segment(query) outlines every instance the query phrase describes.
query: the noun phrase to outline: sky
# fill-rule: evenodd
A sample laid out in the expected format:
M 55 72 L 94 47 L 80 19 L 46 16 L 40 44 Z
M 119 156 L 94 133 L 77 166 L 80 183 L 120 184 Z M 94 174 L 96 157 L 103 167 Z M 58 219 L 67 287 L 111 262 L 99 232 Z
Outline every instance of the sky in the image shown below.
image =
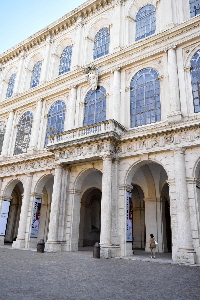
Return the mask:
M 4 52 L 27 38 L 55 21 L 80 5 L 87 0 L 0 0 L 0 54 Z

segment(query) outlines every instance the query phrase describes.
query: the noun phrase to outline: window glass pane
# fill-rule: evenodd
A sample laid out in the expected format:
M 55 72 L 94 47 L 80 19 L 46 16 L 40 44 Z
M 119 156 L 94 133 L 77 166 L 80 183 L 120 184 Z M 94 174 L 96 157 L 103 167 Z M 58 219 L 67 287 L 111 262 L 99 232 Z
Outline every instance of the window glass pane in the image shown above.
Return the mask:
M 26 153 L 29 145 L 31 132 L 32 126 L 33 116 L 31 112 L 26 112 L 20 119 L 17 128 L 17 132 L 15 146 L 14 151 L 14 155 L 25 153 Z
M 191 79 L 193 98 L 194 108 L 194 112 L 199 112 L 200 106 L 200 50 L 198 50 L 192 58 L 191 61 Z
M 106 120 L 106 90 L 102 87 L 97 87 L 97 89 L 96 90 L 92 90 L 88 92 L 85 98 L 84 117 L 83 126 L 85 126 L 104 121 Z
M 156 18 L 155 9 L 153 5 L 147 5 L 142 8 L 139 11 L 136 16 L 136 41 L 146 37 L 155 33 L 156 27 Z
M 148 68 L 138 72 L 131 80 L 130 93 L 130 102 L 131 112 L 130 110 L 131 118 L 131 127 L 143 125 L 155 122 L 160 121 L 160 90 L 158 77 L 158 73 L 152 69 Z
M 190 8 L 190 16 L 193 17 L 199 14 L 200 14 L 200 0 L 189 0 Z
M 39 85 L 40 75 L 41 71 L 42 61 L 38 61 L 34 66 L 33 68 L 31 80 L 30 86 L 31 88 L 33 87 L 37 87 L 35 86 Z
M 69 47 L 66 47 L 63 51 L 61 55 L 60 62 L 59 71 L 59 75 L 60 75 L 66 72 L 70 71 L 71 62 L 72 52 L 72 46 L 67 46 Z
M 94 41 L 93 58 L 96 59 L 109 53 L 109 48 L 110 38 L 109 29 L 106 27 L 98 31 L 98 32 L 95 37 Z
M 15 73 L 13 74 L 12 74 L 9 80 L 8 85 L 6 97 L 7 98 L 11 97 L 13 93 L 16 76 L 16 73 Z
M 1 153 L 3 144 L 5 131 L 6 127 L 6 125 L 5 121 L 0 121 L 0 155 Z

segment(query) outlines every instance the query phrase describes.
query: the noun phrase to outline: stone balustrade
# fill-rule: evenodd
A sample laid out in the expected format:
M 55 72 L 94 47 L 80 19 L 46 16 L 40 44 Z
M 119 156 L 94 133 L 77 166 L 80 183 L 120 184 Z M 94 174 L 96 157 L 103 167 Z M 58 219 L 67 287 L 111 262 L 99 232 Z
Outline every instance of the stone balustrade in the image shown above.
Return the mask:
M 66 142 L 74 141 L 82 139 L 89 137 L 102 136 L 102 135 L 107 133 L 111 133 L 115 134 L 119 136 L 124 132 L 127 130 L 120 124 L 114 120 L 108 120 L 98 123 L 79 128 L 67 131 L 64 132 L 59 134 L 53 135 L 50 136 L 48 142 L 47 147 L 51 147 L 52 146 L 60 143 L 62 144 Z

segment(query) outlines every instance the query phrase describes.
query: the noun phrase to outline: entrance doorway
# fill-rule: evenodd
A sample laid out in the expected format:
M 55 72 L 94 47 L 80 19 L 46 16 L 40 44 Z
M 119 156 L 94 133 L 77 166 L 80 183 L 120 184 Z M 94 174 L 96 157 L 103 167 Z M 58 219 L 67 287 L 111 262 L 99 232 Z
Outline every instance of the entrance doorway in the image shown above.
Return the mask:
M 163 188 L 161 193 L 162 207 L 162 211 L 163 229 L 163 244 L 164 252 L 171 252 L 172 250 L 172 242 L 171 225 L 170 208 L 169 189 L 169 187 L 167 183 L 163 186 Z
M 14 187 L 12 192 L 11 195 L 11 199 L 10 203 L 7 201 L 8 214 L 7 219 L 5 231 L 4 243 L 6 244 L 11 243 L 16 240 L 18 232 L 18 228 L 19 224 L 20 216 L 22 202 L 23 186 L 21 182 L 18 182 Z
M 94 246 L 95 242 L 100 242 L 101 220 L 101 192 L 99 189 L 95 188 L 89 188 L 83 195 L 81 201 L 80 219 L 79 234 L 79 247 L 85 247 Z

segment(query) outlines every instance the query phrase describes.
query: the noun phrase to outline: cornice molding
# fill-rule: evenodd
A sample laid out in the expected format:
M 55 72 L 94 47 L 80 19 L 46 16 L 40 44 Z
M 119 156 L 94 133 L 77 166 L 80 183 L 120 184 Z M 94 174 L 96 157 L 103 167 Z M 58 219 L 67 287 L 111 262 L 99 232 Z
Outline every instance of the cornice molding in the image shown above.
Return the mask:
M 9 49 L 0 55 L 0 63 L 5 63 L 10 60 L 20 55 L 21 51 L 28 51 L 35 46 L 40 44 L 46 40 L 48 36 L 52 37 L 56 35 L 64 30 L 73 26 L 77 22 L 79 22 L 99 10 L 110 4 L 114 0 L 88 0 L 78 7 L 72 11 L 60 18 L 43 29 L 37 32 L 25 40 L 10 49 Z

